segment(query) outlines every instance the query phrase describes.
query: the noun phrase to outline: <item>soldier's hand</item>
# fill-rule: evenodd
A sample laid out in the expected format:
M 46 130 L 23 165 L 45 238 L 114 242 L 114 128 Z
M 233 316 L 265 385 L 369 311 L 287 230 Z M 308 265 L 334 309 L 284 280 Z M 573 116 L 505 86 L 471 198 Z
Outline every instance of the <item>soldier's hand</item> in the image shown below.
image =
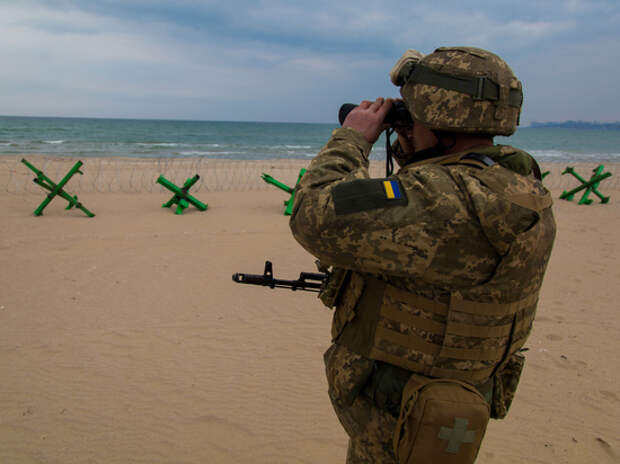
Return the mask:
M 352 110 L 347 116 L 342 125 L 344 127 L 348 127 L 359 131 L 369 143 L 374 144 L 383 130 L 389 127 L 383 121 L 391 108 L 393 100 L 389 98 L 387 99 L 380 97 L 373 102 L 367 101 L 362 101 L 359 106 Z

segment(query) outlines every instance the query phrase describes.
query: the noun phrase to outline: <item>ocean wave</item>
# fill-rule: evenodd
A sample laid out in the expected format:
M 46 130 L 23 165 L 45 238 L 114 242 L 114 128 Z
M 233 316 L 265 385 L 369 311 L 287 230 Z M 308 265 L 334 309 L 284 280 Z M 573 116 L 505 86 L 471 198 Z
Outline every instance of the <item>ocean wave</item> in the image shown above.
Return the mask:
M 563 159 L 567 157 L 567 153 L 562 151 L 554 150 L 531 150 L 529 153 L 536 158 L 542 158 Z
M 139 146 L 154 147 L 175 147 L 179 146 L 179 143 L 157 142 L 148 143 L 144 142 L 139 142 L 135 144 Z
M 217 159 L 262 160 L 269 159 L 297 159 L 306 161 L 316 156 L 329 138 L 334 125 L 240 123 L 194 121 L 185 122 L 171 121 L 113 120 L 78 118 L 30 118 L 0 117 L 0 156 L 18 153 L 34 153 L 53 156 L 108 157 L 149 157 L 156 158 L 207 157 Z M 576 162 L 586 162 L 603 164 L 620 161 L 620 131 L 573 131 L 561 129 L 526 129 L 521 129 L 507 143 L 530 152 L 541 162 L 569 163 Z M 383 134 L 370 152 L 370 160 L 386 160 L 385 137 Z M 502 143 L 503 138 L 498 138 L 497 143 Z
M 559 150 L 530 150 L 529 153 L 533 155 L 537 160 L 542 161 L 554 162 L 558 161 L 567 162 L 604 162 L 602 161 L 611 162 L 620 162 L 620 153 L 604 153 L 598 152 L 582 153 L 578 153 Z
M 220 151 L 222 152 L 204 151 L 193 150 L 191 151 L 183 151 L 178 153 L 178 155 L 183 156 L 233 156 L 244 155 L 244 152 L 232 151 Z
M 266 145 L 264 146 L 256 145 L 255 148 L 260 149 L 264 149 L 273 151 L 290 150 L 299 150 L 303 149 L 306 150 L 314 148 L 312 145 L 307 145 L 285 144 L 281 144 L 279 145 Z

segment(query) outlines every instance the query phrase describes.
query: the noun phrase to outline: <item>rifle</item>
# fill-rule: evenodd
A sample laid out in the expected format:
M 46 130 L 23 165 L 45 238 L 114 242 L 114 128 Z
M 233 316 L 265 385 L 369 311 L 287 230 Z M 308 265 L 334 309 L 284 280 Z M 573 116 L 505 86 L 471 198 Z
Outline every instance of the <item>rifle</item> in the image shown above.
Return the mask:
M 273 288 L 277 287 L 282 288 L 288 288 L 294 291 L 299 290 L 314 292 L 319 292 L 327 278 L 329 274 L 323 273 L 301 272 L 297 280 L 289 280 L 275 279 L 273 276 L 272 263 L 269 261 L 265 261 L 265 266 L 263 275 L 253 274 L 236 273 L 232 275 L 232 280 L 238 283 L 266 286 Z

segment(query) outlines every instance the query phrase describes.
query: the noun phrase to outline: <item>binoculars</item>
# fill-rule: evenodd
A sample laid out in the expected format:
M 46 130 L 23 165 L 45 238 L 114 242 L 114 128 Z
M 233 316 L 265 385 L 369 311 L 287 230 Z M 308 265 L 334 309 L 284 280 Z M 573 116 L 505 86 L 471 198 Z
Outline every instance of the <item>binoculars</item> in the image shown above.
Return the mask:
M 383 122 L 393 127 L 396 126 L 411 126 L 413 122 L 410 114 L 403 101 L 394 101 L 392 107 L 386 116 Z M 340 108 L 338 115 L 340 125 L 342 125 L 347 116 L 357 105 L 349 103 L 345 103 Z

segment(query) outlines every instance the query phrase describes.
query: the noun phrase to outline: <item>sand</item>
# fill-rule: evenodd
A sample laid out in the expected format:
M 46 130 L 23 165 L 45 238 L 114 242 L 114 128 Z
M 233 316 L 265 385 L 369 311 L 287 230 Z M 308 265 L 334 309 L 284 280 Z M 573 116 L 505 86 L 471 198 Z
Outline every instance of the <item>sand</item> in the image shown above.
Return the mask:
M 330 314 L 311 293 L 238 285 L 231 280 L 233 272 L 262 273 L 265 259 L 273 261 L 276 278 L 295 278 L 301 270 L 314 271 L 314 259 L 293 240 L 284 211 L 285 192 L 259 182 L 240 191 L 203 188 L 195 195 L 210 206 L 204 213 L 190 207 L 181 216 L 159 206 L 172 195 L 159 189 L 136 193 L 85 191 L 79 197 L 97 216 L 89 219 L 81 211 L 64 211 L 65 201 L 56 198 L 39 218 L 32 214 L 45 195 L 36 185 L 25 193 L 7 187 L 8 169 L 19 172 L 18 163 L 3 163 L 0 172 L 0 464 L 43 463 L 344 463 L 347 439 L 328 401 L 321 354 L 329 345 Z M 620 185 L 620 164 L 606 167 L 615 176 L 602 183 L 599 190 L 612 198 L 607 205 L 596 200 L 589 206 L 558 199 L 562 189 L 579 184 L 560 173 L 565 165 L 545 165 L 552 172 L 546 180 L 554 196 L 558 235 L 545 281 L 520 388 L 507 420 L 491 421 L 477 463 L 620 463 L 620 313 L 618 309 L 620 273 Z M 297 165 L 278 175 L 290 185 L 296 181 Z M 588 178 L 592 165 L 576 165 L 577 171 Z

